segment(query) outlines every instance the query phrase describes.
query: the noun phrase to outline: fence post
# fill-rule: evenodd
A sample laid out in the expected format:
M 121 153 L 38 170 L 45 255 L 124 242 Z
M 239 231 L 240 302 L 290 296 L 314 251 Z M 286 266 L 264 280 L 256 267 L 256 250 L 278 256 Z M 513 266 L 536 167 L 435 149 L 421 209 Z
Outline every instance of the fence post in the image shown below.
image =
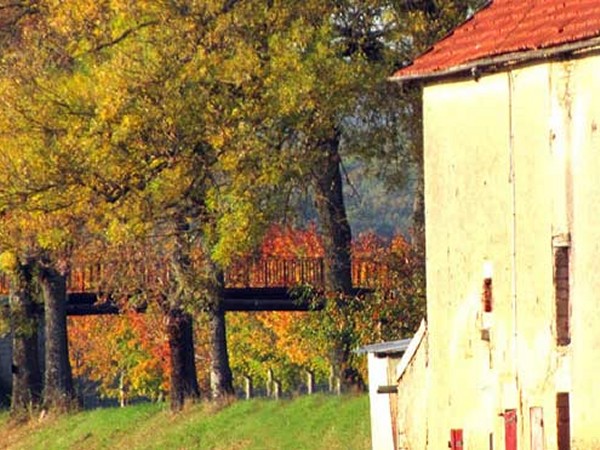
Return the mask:
M 273 371 L 272 369 L 268 369 L 267 373 L 266 392 L 267 397 L 271 397 L 272 395 L 273 375 Z
M 315 383 L 314 376 L 314 372 L 308 369 L 306 370 L 307 378 L 307 394 L 311 396 L 314 392 L 314 381 Z
M 124 371 L 121 371 L 119 375 L 119 401 L 120 407 L 124 407 L 126 406 L 128 402 L 127 395 L 128 390 L 127 385 L 125 381 Z
M 275 400 L 278 400 L 280 398 L 281 394 L 281 383 L 279 380 L 275 380 L 273 381 L 274 389 L 274 396 Z
M 330 366 L 330 373 L 328 381 L 329 387 L 329 392 L 333 392 L 334 390 L 335 370 L 334 366 L 332 363 Z
M 337 396 L 341 394 L 341 381 L 336 369 L 336 367 L 332 364 L 330 365 L 329 388 L 329 392 L 335 392 Z
M 252 379 L 249 375 L 244 375 L 245 385 L 245 397 L 247 401 L 253 397 L 253 386 Z

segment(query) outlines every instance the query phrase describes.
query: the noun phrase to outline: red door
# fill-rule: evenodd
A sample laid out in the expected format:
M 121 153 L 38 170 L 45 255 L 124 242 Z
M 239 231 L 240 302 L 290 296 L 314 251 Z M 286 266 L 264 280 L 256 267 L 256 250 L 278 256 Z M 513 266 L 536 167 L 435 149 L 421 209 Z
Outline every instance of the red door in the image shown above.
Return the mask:
M 464 446 L 463 445 L 463 430 L 461 429 L 452 429 L 451 432 L 450 449 L 453 450 L 463 450 Z
M 517 450 L 517 419 L 516 410 L 512 409 L 505 411 L 504 415 L 505 427 L 505 450 Z

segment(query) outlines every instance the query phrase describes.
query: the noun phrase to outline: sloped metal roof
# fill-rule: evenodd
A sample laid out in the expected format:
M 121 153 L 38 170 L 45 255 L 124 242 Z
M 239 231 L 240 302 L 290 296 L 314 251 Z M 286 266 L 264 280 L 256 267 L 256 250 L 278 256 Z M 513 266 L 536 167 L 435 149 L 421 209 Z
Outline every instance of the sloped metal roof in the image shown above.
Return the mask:
M 377 343 L 372 344 L 364 346 L 355 351 L 360 354 L 365 353 L 374 353 L 379 355 L 383 355 L 402 352 L 406 351 L 411 341 L 411 337 L 406 339 Z

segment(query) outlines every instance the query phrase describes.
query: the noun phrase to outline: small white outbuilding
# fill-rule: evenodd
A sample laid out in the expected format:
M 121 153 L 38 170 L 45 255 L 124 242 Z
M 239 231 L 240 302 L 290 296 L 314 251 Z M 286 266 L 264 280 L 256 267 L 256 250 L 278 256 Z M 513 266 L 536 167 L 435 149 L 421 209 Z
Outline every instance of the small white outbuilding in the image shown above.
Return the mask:
M 364 346 L 356 351 L 368 355 L 368 362 L 369 391 L 371 426 L 372 446 L 373 450 L 396 450 L 397 422 L 397 386 L 396 369 L 402 356 L 409 346 L 411 339 L 400 340 L 378 343 Z

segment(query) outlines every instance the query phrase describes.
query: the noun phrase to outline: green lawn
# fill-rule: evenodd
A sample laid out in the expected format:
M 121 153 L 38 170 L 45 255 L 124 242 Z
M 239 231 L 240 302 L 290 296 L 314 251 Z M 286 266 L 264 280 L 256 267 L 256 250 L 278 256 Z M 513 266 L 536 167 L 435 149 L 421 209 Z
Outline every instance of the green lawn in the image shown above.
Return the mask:
M 16 426 L 11 424 L 6 413 L 0 414 L 0 448 L 17 449 L 136 449 L 289 449 L 365 450 L 370 448 L 368 399 L 366 395 L 337 397 L 316 395 L 292 400 L 266 400 L 238 401 L 219 409 L 209 404 L 194 405 L 178 415 L 171 414 L 163 405 L 145 404 L 121 408 L 109 408 L 82 412 L 68 416 L 33 421 L 29 424 Z

